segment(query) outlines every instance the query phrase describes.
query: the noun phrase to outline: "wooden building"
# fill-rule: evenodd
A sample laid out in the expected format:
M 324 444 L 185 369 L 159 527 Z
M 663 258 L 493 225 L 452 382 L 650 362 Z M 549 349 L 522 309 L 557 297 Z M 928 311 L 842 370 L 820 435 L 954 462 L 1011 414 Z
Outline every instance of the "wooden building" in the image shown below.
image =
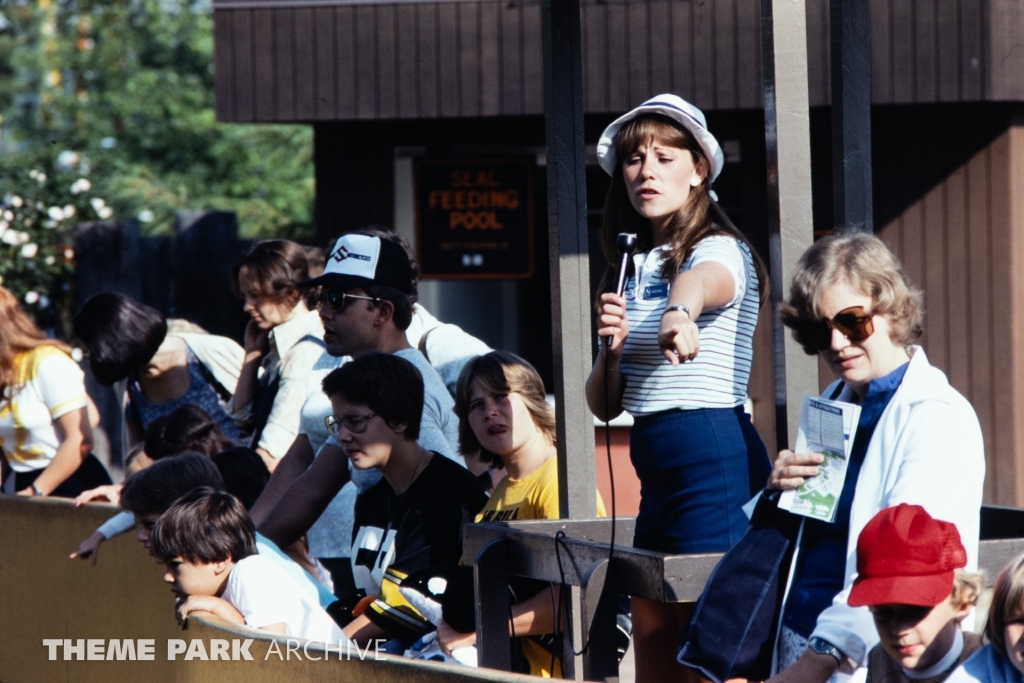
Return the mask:
M 1024 80 L 1024 5 L 1014 0 L 871 0 L 874 229 L 903 260 L 912 279 L 927 292 L 925 346 L 930 358 L 975 405 L 985 434 L 988 462 L 986 503 L 1024 506 Z M 412 175 L 418 159 L 531 158 L 544 165 L 540 0 L 456 0 L 444 2 L 337 0 L 214 0 L 217 116 L 226 122 L 296 122 L 315 126 L 317 232 L 324 238 L 367 225 L 391 226 L 413 238 L 418 210 Z M 727 165 L 715 188 L 728 211 L 767 256 L 767 204 L 759 4 L 756 0 L 584 0 L 582 11 L 586 139 L 591 146 L 610 119 L 656 93 L 674 92 L 701 107 L 726 153 Z M 535 362 L 550 381 L 550 307 L 543 172 L 534 173 L 534 274 L 526 279 L 434 280 L 421 283 L 421 300 L 438 316 Z M 832 229 L 828 1 L 807 0 L 813 194 L 816 234 Z M 756 423 L 768 445 L 775 444 L 768 312 L 763 310 L 751 393 Z M 607 179 L 594 165 L 588 167 L 588 202 L 596 234 Z M 599 251 L 591 250 L 595 279 L 601 268 Z

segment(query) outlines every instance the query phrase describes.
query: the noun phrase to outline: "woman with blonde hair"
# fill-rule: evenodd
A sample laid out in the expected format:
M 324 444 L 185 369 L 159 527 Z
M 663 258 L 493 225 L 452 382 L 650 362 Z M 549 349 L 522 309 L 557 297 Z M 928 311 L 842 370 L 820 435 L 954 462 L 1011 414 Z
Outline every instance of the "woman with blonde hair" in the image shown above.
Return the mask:
M 459 418 L 459 447 L 464 456 L 479 453 L 482 460 L 505 468 L 507 474 L 499 483 L 475 522 L 559 519 L 558 475 L 554 412 L 547 402 L 543 381 L 531 364 L 514 354 L 503 351 L 492 351 L 469 361 L 462 370 L 457 386 L 455 411 Z M 544 584 L 535 581 L 517 591 L 527 597 L 511 607 L 511 632 L 516 635 L 531 674 L 549 677 L 560 673 L 560 644 L 542 636 L 555 632 L 554 606 L 557 602 L 557 593 Z M 439 644 L 446 653 L 475 643 L 475 633 L 460 633 L 443 621 L 438 630 Z M 606 513 L 598 494 L 598 517 Z
M 88 413 L 89 400 L 84 387 L 84 373 L 70 356 L 70 349 L 66 344 L 46 337 L 28 316 L 10 291 L 0 286 L 0 446 L 4 454 L 5 491 L 25 495 L 73 497 L 90 488 L 111 482 L 101 463 L 91 454 L 92 434 Z
M 610 420 L 625 411 L 634 417 L 630 438 L 630 456 L 641 484 L 641 502 L 633 542 L 635 548 L 673 554 L 724 552 L 740 539 L 748 524 L 741 507 L 762 487 L 770 468 L 766 450 L 744 409 L 759 308 L 767 295 L 768 277 L 753 248 L 718 205 L 710 186 L 724 166 L 724 157 L 700 110 L 673 94 L 654 97 L 610 124 L 598 142 L 598 163 L 612 177 L 605 205 L 602 237 L 609 268 L 599 300 L 600 352 L 586 385 L 587 404 L 598 418 Z M 676 643 L 692 608 L 634 598 L 632 605 L 638 681 L 674 681 L 687 673 L 675 660 Z M 615 241 L 619 233 L 635 233 L 638 253 L 629 260 L 623 296 L 615 293 L 612 277 L 618 258 Z
M 880 640 L 870 611 L 852 607 L 846 602 L 857 572 L 856 543 L 863 528 L 880 510 L 904 503 L 922 506 L 932 517 L 954 523 L 967 553 L 967 571 L 977 568 L 980 512 L 985 468 L 984 446 L 979 422 L 970 403 L 951 386 L 943 372 L 930 365 L 923 349 L 914 343 L 923 333 L 923 295 L 908 281 L 899 262 L 880 239 L 868 234 L 820 239 L 799 259 L 787 301 L 782 306 L 782 319 L 806 352 L 823 360 L 838 378 L 821 394 L 825 398 L 859 404 L 861 411 L 845 473 L 845 482 L 832 523 L 805 519 L 783 604 L 777 651 L 780 672 L 771 683 L 820 683 L 843 680 L 844 673 L 865 664 L 869 651 Z M 792 489 L 817 474 L 822 454 L 780 451 L 767 485 L 773 490 Z

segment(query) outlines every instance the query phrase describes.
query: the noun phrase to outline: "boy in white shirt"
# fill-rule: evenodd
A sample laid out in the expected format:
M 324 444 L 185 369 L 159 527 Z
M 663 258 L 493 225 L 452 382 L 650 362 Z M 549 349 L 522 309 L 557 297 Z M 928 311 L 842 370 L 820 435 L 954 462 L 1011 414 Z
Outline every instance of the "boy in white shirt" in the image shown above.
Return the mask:
M 207 611 L 227 621 L 275 633 L 327 643 L 333 648 L 348 641 L 333 620 L 295 579 L 266 558 L 257 554 L 254 526 L 242 504 L 230 494 L 203 486 L 183 496 L 156 521 L 150 537 L 154 556 L 168 568 L 164 578 L 177 596 L 176 615 L 182 625 L 192 611 Z

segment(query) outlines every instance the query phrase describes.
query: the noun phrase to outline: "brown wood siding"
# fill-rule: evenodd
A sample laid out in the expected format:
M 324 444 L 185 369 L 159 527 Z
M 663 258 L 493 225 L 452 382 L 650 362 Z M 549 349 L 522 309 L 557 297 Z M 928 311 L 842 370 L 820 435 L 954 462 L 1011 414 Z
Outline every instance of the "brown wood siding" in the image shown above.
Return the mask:
M 876 226 L 879 234 L 900 258 L 911 281 L 925 290 L 925 333 L 920 342 L 932 363 L 946 372 L 952 385 L 972 401 L 985 437 L 987 468 L 985 502 L 1013 506 L 1024 506 L 1024 370 L 1019 350 L 1024 348 L 1024 319 L 1015 313 L 1024 309 L 1024 169 L 1024 125 L 1011 125 L 1012 113 L 1004 108 L 979 112 L 978 106 L 937 109 L 924 118 L 919 108 L 896 108 L 876 117 Z M 976 130 L 963 134 L 969 124 Z
M 1010 285 L 1009 310 L 1015 313 L 1024 310 L 1024 225 L 1024 114 L 1018 110 L 1012 117 L 1011 126 L 1006 136 L 1006 145 L 1009 156 L 1008 186 L 1006 195 L 1009 201 L 1007 229 L 1010 238 L 1007 253 L 1010 263 Z M 1013 505 L 1024 507 L 1024 430 L 1024 419 L 1021 414 L 1024 403 L 1024 363 L 1019 350 L 1024 348 L 1024 316 L 1014 314 L 1009 316 L 1011 327 L 1010 342 L 1011 346 L 1012 372 L 1007 374 L 1012 394 L 1011 410 L 1014 427 L 1009 446 L 1013 454 L 1015 496 Z
M 221 121 L 294 121 L 535 115 L 543 112 L 540 6 L 538 0 L 337 5 L 303 6 L 303 2 L 215 0 L 216 113 Z M 621 112 L 660 92 L 672 91 L 708 110 L 760 108 L 762 101 L 759 1 L 753 0 L 582 0 L 585 107 L 589 113 Z M 1016 0 L 870 0 L 872 28 L 872 98 L 878 104 L 1024 100 L 1024 9 Z M 828 105 L 830 98 L 828 0 L 807 0 L 810 105 Z

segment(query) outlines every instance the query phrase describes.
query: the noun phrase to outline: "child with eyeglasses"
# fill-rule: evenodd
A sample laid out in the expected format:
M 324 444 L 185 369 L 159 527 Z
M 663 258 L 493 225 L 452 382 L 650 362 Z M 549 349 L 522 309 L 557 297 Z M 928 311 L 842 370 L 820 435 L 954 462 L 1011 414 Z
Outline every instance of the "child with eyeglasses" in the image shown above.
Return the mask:
M 404 599 L 398 589 L 406 577 L 422 568 L 458 564 L 462 554 L 462 527 L 484 507 L 487 499 L 477 479 L 462 466 L 421 446 L 418 441 L 424 398 L 423 378 L 414 364 L 393 354 L 371 353 L 359 356 L 327 376 L 322 385 L 334 411 L 325 423 L 344 449 L 353 466 L 359 470 L 374 469 L 381 472 L 382 479 L 357 498 L 351 558 L 354 581 L 363 599 L 352 609 L 353 619 L 344 629 L 346 635 L 359 642 L 381 638 L 389 640 L 388 651 L 401 652 L 435 627 Z

